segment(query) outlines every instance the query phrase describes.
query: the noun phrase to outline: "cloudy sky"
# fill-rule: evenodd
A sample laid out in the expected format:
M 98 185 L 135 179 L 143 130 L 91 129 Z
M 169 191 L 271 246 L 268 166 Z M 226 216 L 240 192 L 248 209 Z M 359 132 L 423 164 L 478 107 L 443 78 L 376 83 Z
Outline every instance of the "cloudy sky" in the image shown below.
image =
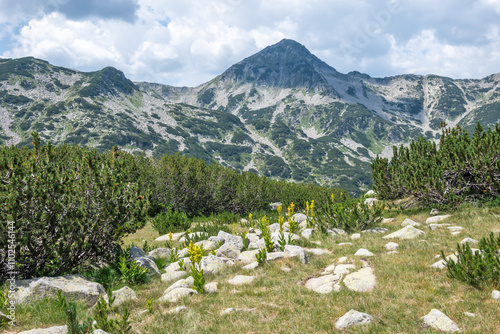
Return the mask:
M 456 78 L 480 78 L 500 71 L 500 0 L 281 0 L 0 0 L 0 57 L 15 57 L 32 56 L 47 60 L 53 64 L 85 71 L 97 70 L 107 66 L 113 66 L 123 71 L 133 81 L 149 81 L 181 86 L 194 86 L 208 81 L 235 63 L 284 38 L 293 39 L 304 45 L 314 54 L 339 71 L 345 73 L 355 70 L 379 77 L 408 73 L 441 75 Z

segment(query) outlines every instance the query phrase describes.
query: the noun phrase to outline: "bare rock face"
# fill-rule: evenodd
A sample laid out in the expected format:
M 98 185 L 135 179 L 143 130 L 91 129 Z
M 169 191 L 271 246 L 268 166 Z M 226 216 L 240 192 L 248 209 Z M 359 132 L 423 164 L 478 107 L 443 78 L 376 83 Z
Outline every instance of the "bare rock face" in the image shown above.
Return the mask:
M 345 328 L 357 325 L 365 325 L 370 323 L 373 322 L 373 317 L 370 315 L 365 313 L 359 312 L 353 309 L 352 309 L 336 321 L 335 326 L 338 329 L 345 329 Z
M 372 268 L 368 267 L 367 268 L 363 268 L 353 273 L 349 274 L 345 277 L 343 281 L 345 285 L 349 290 L 359 292 L 368 292 L 372 291 L 375 287 L 376 283 L 376 278 L 373 272 Z
M 436 309 L 432 309 L 429 313 L 421 318 L 425 327 L 431 327 L 437 330 L 444 332 L 455 332 L 460 331 L 460 328 L 448 317 L 440 311 Z
M 397 238 L 400 239 L 413 239 L 417 237 L 425 234 L 426 233 L 414 227 L 409 225 L 397 231 L 383 237 L 385 239 Z

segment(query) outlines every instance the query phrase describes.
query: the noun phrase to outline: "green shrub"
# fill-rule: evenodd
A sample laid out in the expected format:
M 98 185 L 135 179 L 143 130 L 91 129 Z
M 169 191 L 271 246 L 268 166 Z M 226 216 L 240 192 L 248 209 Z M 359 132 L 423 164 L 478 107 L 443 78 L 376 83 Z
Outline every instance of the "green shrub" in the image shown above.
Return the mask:
M 337 228 L 345 230 L 347 232 L 360 231 L 378 225 L 383 219 L 382 215 L 384 204 L 380 204 L 374 203 L 373 206 L 370 206 L 359 199 L 348 198 L 342 192 L 340 198 L 336 200 L 334 195 L 331 196 L 330 201 L 322 205 L 313 222 L 323 233 L 326 233 L 328 228 Z
M 457 260 L 456 262 L 451 259 L 447 260 L 442 250 L 441 255 L 445 262 L 448 272 L 448 277 L 457 279 L 471 285 L 476 288 L 482 288 L 487 286 L 500 287 L 500 234 L 495 238 L 493 231 L 489 236 L 481 239 L 479 243 L 479 251 L 473 252 L 468 243 L 463 245 L 457 244 Z
M 99 154 L 94 150 L 68 146 L 54 147 L 49 144 L 41 148 L 39 135 L 33 134 L 33 150 L 0 146 L 0 218 L 0 231 L 5 237 L 8 230 L 15 233 L 14 241 L 17 265 L 18 279 L 45 276 L 55 276 L 63 274 L 86 262 L 105 262 L 112 257 L 122 237 L 126 234 L 134 232 L 143 225 L 148 203 L 147 198 L 140 194 L 138 182 L 130 182 L 128 176 L 130 171 L 126 161 L 116 149 L 111 153 Z M 0 238 L 0 261 L 7 264 L 9 246 L 7 238 Z M 0 281 L 4 278 L 13 265 L 0 267 Z
M 143 284 L 149 281 L 149 270 L 145 268 L 140 266 L 134 259 L 127 260 L 126 256 L 122 256 L 120 259 L 120 271 L 122 275 L 122 279 L 130 285 Z
M 153 227 L 158 231 L 161 236 L 170 232 L 176 232 L 183 231 L 187 230 L 190 226 L 190 221 L 185 213 L 176 211 L 171 209 L 169 209 L 156 215 L 152 222 Z

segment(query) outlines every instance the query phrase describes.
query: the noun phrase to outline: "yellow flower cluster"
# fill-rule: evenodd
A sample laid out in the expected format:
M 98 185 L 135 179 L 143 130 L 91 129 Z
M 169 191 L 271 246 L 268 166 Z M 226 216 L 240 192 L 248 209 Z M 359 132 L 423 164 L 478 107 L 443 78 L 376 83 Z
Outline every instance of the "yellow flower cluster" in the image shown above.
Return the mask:
M 193 263 L 199 264 L 203 256 L 203 250 L 197 245 L 195 245 L 191 240 L 190 243 L 188 247 L 187 248 L 191 262 L 191 263 L 195 264 Z
M 278 206 L 277 210 L 279 214 L 279 221 L 278 219 L 279 225 L 279 229 L 280 233 L 283 233 L 283 229 L 284 219 L 282 215 L 281 214 L 282 210 L 282 206 L 280 206 L 282 205 Z
M 172 241 L 173 237 L 171 230 L 168 235 L 169 241 Z

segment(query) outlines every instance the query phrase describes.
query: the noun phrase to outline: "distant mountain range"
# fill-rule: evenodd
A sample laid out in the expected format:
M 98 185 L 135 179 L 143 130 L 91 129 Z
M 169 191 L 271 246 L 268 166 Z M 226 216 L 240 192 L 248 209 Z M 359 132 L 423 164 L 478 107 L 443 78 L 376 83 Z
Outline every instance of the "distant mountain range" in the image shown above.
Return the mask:
M 371 186 L 371 161 L 377 155 L 391 155 L 393 145 L 404 144 L 419 136 L 436 139 L 440 136 L 439 123 L 445 120 L 450 127 L 459 124 L 471 132 L 477 120 L 487 127 L 500 120 L 500 73 L 478 80 L 459 80 L 432 75 L 405 75 L 383 78 L 374 78 L 358 72 L 342 74 L 310 53 L 304 46 L 294 41 L 285 39 L 239 62 L 209 82 L 193 88 L 168 86 L 163 84 L 129 81 L 120 70 L 110 67 L 87 73 L 54 66 L 45 61 L 29 57 L 17 59 L 0 59 L 0 144 L 30 145 L 30 132 L 38 131 L 44 141 L 86 145 L 105 151 L 116 144 L 122 149 L 156 155 L 180 153 L 275 178 L 343 187 L 353 193 Z

